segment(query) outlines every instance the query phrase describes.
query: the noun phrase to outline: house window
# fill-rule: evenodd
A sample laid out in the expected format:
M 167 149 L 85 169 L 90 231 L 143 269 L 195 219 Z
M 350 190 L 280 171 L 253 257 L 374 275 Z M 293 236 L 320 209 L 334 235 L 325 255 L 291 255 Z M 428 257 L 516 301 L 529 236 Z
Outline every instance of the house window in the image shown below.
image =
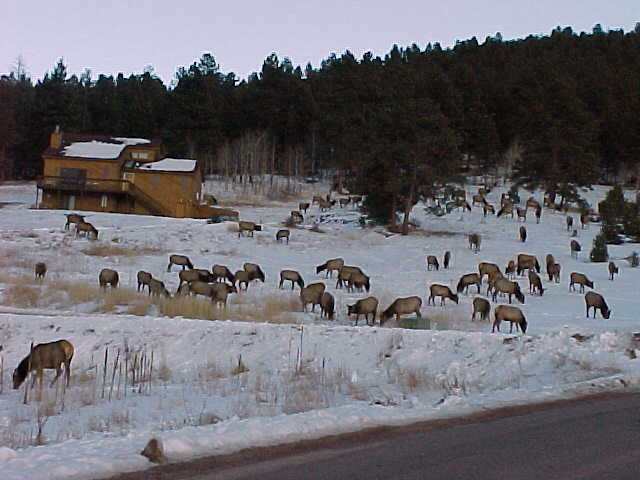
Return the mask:
M 107 208 L 108 202 L 108 196 L 103 194 L 101 198 L 101 208 Z
M 159 184 L 158 176 L 157 175 L 153 175 L 151 178 L 151 182 L 153 186 L 158 186 Z
M 131 153 L 131 157 L 134 159 L 139 160 L 147 160 L 148 158 L 148 152 L 137 152 L 135 151 Z
M 108 179 L 110 174 L 109 169 L 110 171 L 109 167 L 104 167 L 103 170 L 103 178 L 107 179 L 107 177 Z
M 86 180 L 86 170 L 81 169 L 67 168 L 60 168 L 60 177 L 62 177 L 62 183 L 69 185 L 83 185 Z

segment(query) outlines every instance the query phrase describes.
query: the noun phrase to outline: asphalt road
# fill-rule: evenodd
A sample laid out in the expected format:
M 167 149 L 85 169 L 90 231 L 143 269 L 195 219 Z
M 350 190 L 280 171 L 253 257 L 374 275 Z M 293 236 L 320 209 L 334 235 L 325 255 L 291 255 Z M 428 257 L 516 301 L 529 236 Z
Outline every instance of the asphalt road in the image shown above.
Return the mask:
M 164 467 L 142 473 L 144 478 L 187 478 L 191 480 L 220 480 L 253 479 L 265 480 L 340 479 L 462 479 L 555 480 L 590 479 L 599 480 L 640 479 L 640 393 L 617 396 L 601 396 L 574 402 L 561 402 L 553 405 L 507 409 L 456 421 L 427 423 L 402 429 L 379 429 L 358 436 L 336 437 L 328 441 L 312 441 L 303 446 L 278 447 L 269 455 L 269 449 L 256 449 L 253 454 L 249 451 L 228 461 L 217 461 L 213 457 L 191 469 L 171 472 Z

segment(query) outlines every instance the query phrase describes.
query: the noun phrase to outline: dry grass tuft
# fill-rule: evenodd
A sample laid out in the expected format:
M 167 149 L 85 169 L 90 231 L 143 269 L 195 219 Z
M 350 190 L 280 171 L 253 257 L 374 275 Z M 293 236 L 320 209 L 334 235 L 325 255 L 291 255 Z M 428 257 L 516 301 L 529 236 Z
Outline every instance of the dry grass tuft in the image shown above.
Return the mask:
M 163 253 L 162 249 L 150 247 L 141 247 L 129 248 L 117 245 L 103 244 L 94 244 L 81 250 L 81 252 L 87 255 L 103 257 L 112 257 L 116 256 L 133 257 Z
M 273 323 L 282 324 L 293 324 L 297 323 L 297 318 L 294 312 L 300 311 L 301 307 L 299 296 L 294 294 L 285 295 L 277 294 L 273 294 L 262 297 L 250 297 L 246 295 L 236 296 L 232 301 L 233 308 L 227 310 L 227 318 L 237 321 Z
M 249 369 L 244 363 L 241 356 L 240 356 L 237 363 L 232 369 L 230 373 L 232 374 L 230 375 L 238 375 L 249 371 Z
M 466 234 L 461 232 L 455 232 L 443 230 L 426 230 L 418 229 L 411 232 L 414 235 L 429 237 L 456 237 L 454 236 L 466 237 Z

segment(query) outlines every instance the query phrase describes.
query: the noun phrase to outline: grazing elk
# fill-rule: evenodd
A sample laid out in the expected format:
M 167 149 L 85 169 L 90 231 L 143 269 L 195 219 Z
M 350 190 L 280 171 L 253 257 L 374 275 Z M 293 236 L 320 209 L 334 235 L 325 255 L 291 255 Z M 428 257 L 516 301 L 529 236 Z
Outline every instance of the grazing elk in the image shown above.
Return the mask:
M 355 324 L 357 327 L 359 315 L 364 314 L 367 325 L 369 325 L 368 315 L 372 313 L 372 324 L 375 324 L 375 320 L 378 306 L 378 301 L 375 297 L 371 296 L 364 299 L 359 300 L 353 305 L 347 305 L 347 311 L 348 315 L 356 314 L 356 319 Z
M 246 262 L 243 265 L 243 270 L 249 274 L 249 280 L 250 282 L 257 279 L 264 283 L 266 278 L 264 273 L 259 265 L 254 263 Z
M 195 268 L 187 256 L 175 254 L 169 255 L 169 263 L 167 268 L 167 272 L 170 272 L 173 264 L 181 266 L 183 270 L 186 268 L 192 269 Z
M 288 245 L 289 241 L 290 235 L 290 230 L 286 229 L 282 229 L 278 230 L 275 237 L 277 242 L 279 242 L 285 238 Z
M 478 253 L 480 249 L 481 242 L 481 238 L 480 234 L 474 233 L 468 235 L 469 248 L 475 253 Z
M 571 240 L 570 244 L 571 256 L 571 257 L 576 259 L 578 258 L 578 254 L 581 250 L 581 245 L 575 240 Z
M 341 208 L 345 208 L 350 202 L 350 198 L 346 197 L 348 198 L 340 198 L 339 200 L 339 204 Z
M 483 205 L 483 216 L 485 217 L 489 214 L 495 215 L 495 209 L 493 205 L 486 203 L 484 204 Z
M 313 313 L 316 305 L 321 305 L 322 296 L 325 291 L 326 287 L 324 283 L 316 282 L 318 283 L 313 283 L 301 289 L 300 295 L 302 306 L 303 312 L 306 312 L 306 304 L 312 304 L 312 311 Z
M 365 275 L 360 268 L 356 266 L 349 266 L 343 265 L 338 272 L 338 278 L 336 284 L 336 288 L 342 288 L 345 282 L 349 288 L 349 282 L 352 275 L 356 273 L 363 275 Z
M 475 204 L 485 205 L 487 204 L 486 200 L 482 194 L 477 194 L 472 196 L 472 205 L 475 206 L 477 205 Z
M 398 323 L 401 315 L 415 313 L 418 318 L 421 318 L 421 314 L 420 309 L 422 305 L 422 299 L 417 296 L 398 298 L 386 309 L 382 313 L 380 317 L 380 326 L 384 325 L 394 314 Z
M 66 222 L 64 226 L 64 230 L 69 230 L 70 224 L 77 224 L 85 222 L 85 216 L 74 213 L 70 214 L 65 214 L 66 218 L 67 218 Z
M 498 218 L 504 215 L 510 214 L 513 219 L 514 217 L 514 206 L 508 201 L 503 204 L 503 205 L 496 215 Z
M 244 232 L 249 232 L 247 236 L 253 237 L 255 231 L 262 231 L 262 226 L 257 224 L 253 222 L 245 221 L 239 221 L 238 224 L 239 229 L 238 232 L 238 238 L 244 236 Z
M 516 269 L 516 265 L 514 260 L 510 260 L 507 265 L 505 269 L 505 274 L 508 278 L 512 279 L 515 277 Z
M 353 291 L 354 289 L 359 292 L 363 292 L 363 288 L 368 293 L 370 290 L 370 281 L 369 277 L 357 271 L 353 271 L 350 275 L 347 281 L 347 291 Z
M 441 306 L 445 306 L 445 299 L 448 298 L 458 304 L 458 295 L 453 293 L 449 287 L 444 285 L 436 284 L 432 284 L 430 287 L 430 295 L 427 304 L 433 303 L 435 307 L 435 297 L 441 297 Z
M 609 308 L 602 295 L 594 292 L 589 292 L 585 294 L 586 312 L 588 318 L 589 316 L 589 311 L 592 306 L 594 310 L 594 319 L 596 315 L 596 310 L 600 310 L 601 314 L 604 319 L 609 319 L 611 314 L 611 310 Z
M 523 222 L 526 222 L 527 209 L 525 207 L 524 209 L 522 208 L 516 207 L 517 219 L 517 221 L 520 221 L 521 218 Z
M 555 283 L 559 283 L 560 281 L 561 266 L 557 263 L 553 263 L 553 264 L 547 266 L 547 272 L 549 279 L 549 281 L 555 281 Z
M 326 271 L 326 275 L 325 278 L 331 276 L 333 271 L 340 271 L 344 264 L 344 260 L 341 258 L 334 258 L 336 259 L 331 259 L 327 261 L 323 264 L 316 267 L 316 275 L 323 271 Z
M 148 272 L 142 270 L 137 272 L 137 290 L 138 292 L 142 289 L 143 292 L 145 285 L 149 290 L 149 283 L 152 278 L 152 274 Z
M 148 283 L 149 291 L 149 296 L 163 296 L 170 299 L 171 296 L 169 292 L 166 288 L 163 282 L 153 278 L 151 278 Z
M 580 214 L 581 229 L 583 229 L 587 227 L 590 221 L 590 213 L 588 212 L 584 212 Z
M 541 269 L 540 265 L 537 259 L 534 255 L 524 254 L 518 254 L 516 264 L 516 272 L 519 276 L 523 274 L 526 269 L 532 270 L 533 268 L 538 273 L 540 273 Z
M 540 276 L 536 273 L 530 270 L 528 272 L 529 285 L 530 289 L 530 294 L 536 294 L 536 290 L 541 297 L 544 292 L 544 287 L 543 289 Z
M 322 294 L 320 302 L 321 313 L 321 317 L 326 317 L 330 320 L 334 319 L 335 309 L 335 300 L 332 294 L 326 291 L 325 290 Z
M 225 308 L 228 295 L 231 293 L 237 293 L 237 289 L 235 286 L 224 283 L 220 283 L 212 284 L 199 281 L 188 283 L 187 288 L 188 295 L 201 295 L 210 298 L 213 303 L 217 305 L 222 304 Z
M 231 285 L 235 284 L 235 279 L 234 275 L 228 267 L 222 265 L 214 264 L 211 270 L 214 282 L 224 282 L 226 279 Z
M 298 211 L 293 210 L 293 211 L 290 212 L 290 216 L 294 224 L 295 223 L 302 223 L 304 222 L 304 218 L 302 214 Z
M 89 238 L 98 239 L 98 231 L 91 223 L 85 222 L 81 222 L 76 224 L 76 232 L 75 236 L 78 237 L 82 233 L 84 233 L 85 237 L 89 239 Z
M 443 262 L 443 267 L 444 269 L 448 269 L 450 264 L 451 255 L 450 251 L 446 251 L 444 255 Z
M 523 334 L 526 333 L 527 327 L 527 322 L 525 317 L 521 310 L 518 307 L 505 305 L 497 305 L 494 311 L 494 322 L 492 328 L 492 333 L 496 330 L 500 333 L 500 325 L 502 321 L 510 321 L 510 333 L 512 333 L 514 323 L 516 326 L 516 332 L 519 328 Z
M 536 208 L 540 208 L 540 205 L 538 201 L 532 196 L 531 197 L 530 196 L 526 202 L 525 207 L 526 208 L 531 208 L 535 210 Z
M 215 277 L 208 270 L 204 269 L 195 269 L 191 270 L 181 270 L 179 273 L 179 282 L 178 291 L 184 282 L 189 283 L 196 281 L 201 281 L 206 283 L 215 282 Z
M 498 278 L 495 282 L 492 291 L 492 297 L 494 302 L 497 301 L 497 297 L 498 293 L 508 294 L 509 305 L 513 302 L 511 301 L 512 295 L 515 296 L 518 301 L 523 304 L 525 303 L 525 298 L 517 282 L 510 281 L 504 278 Z
M 490 312 L 490 303 L 485 299 L 480 297 L 476 297 L 473 301 L 473 308 L 472 317 L 471 321 L 475 321 L 476 314 L 479 314 L 481 320 L 488 320 Z
M 556 263 L 554 256 L 551 254 L 547 254 L 545 258 L 545 262 L 547 270 L 548 270 L 549 266 L 554 264 L 555 263 Z
M 459 281 L 456 288 L 457 293 L 468 293 L 468 288 L 472 285 L 476 285 L 478 294 L 480 293 L 481 279 L 479 274 L 475 273 L 470 273 L 462 276 Z
M 326 200 L 324 198 L 320 195 L 314 195 L 312 198 L 312 203 L 319 203 Z
M 594 283 L 587 278 L 584 274 L 576 272 L 572 272 L 570 275 L 570 279 L 569 290 L 571 291 L 575 291 L 575 284 L 580 285 L 580 293 L 584 293 L 585 286 L 589 288 L 594 288 Z
M 249 273 L 244 270 L 238 270 L 234 275 L 235 281 L 237 284 L 240 291 L 242 290 L 242 286 L 244 283 L 245 287 L 245 291 L 248 290 L 248 285 L 250 282 L 249 277 Z
M 478 269 L 480 278 L 480 282 L 481 284 L 484 276 L 485 275 L 490 276 L 493 272 L 497 272 L 500 273 L 500 269 L 499 268 L 496 264 L 487 262 L 480 262 L 478 266 Z
M 36 279 L 44 280 L 47 271 L 47 267 L 45 263 L 41 262 L 37 262 L 35 266 L 35 279 L 38 280 Z
M 105 268 L 100 271 L 99 276 L 99 283 L 100 287 L 105 288 L 108 283 L 112 288 L 117 288 L 119 280 L 119 274 L 114 270 Z
M 299 211 L 304 211 L 305 215 L 306 214 L 308 209 L 309 209 L 310 205 L 308 202 L 300 202 L 299 205 Z
M 300 289 L 304 288 L 305 283 L 301 275 L 297 271 L 288 269 L 285 269 L 280 272 L 280 277 L 279 288 L 282 288 L 285 281 L 291 281 L 291 287 L 293 291 L 296 283 L 300 288 Z
M 527 236 L 527 231 L 525 227 L 524 226 L 520 226 L 519 229 L 519 238 L 522 243 L 526 242 Z
M 608 269 L 610 277 L 610 280 L 613 281 L 614 279 L 614 274 L 619 274 L 619 270 L 615 263 L 611 261 L 608 265 Z M 46 266 L 45 269 L 46 271 Z
M 572 229 L 574 220 L 572 216 L 568 215 L 566 218 L 566 223 L 567 231 L 569 231 Z
M 539 224 L 540 222 L 542 211 L 542 207 L 538 206 L 535 210 L 536 223 Z
M 439 263 L 437 257 L 433 255 L 428 255 L 426 259 L 427 267 L 427 271 L 434 269 L 437 271 L 439 270 Z
M 35 385 L 36 377 L 40 382 L 42 386 L 44 369 L 56 369 L 56 375 L 49 386 L 53 386 L 60 376 L 62 372 L 62 363 L 65 368 L 66 386 L 69 386 L 70 378 L 70 366 L 74 353 L 74 346 L 67 340 L 60 340 L 52 342 L 39 344 L 32 347 L 30 353 L 22 359 L 13 373 L 13 388 L 18 389 L 30 373 L 35 370 L 36 374 L 33 378 L 32 387 Z
M 319 203 L 319 207 L 321 212 L 323 212 L 331 209 L 332 205 L 331 201 L 326 200 L 322 199 Z

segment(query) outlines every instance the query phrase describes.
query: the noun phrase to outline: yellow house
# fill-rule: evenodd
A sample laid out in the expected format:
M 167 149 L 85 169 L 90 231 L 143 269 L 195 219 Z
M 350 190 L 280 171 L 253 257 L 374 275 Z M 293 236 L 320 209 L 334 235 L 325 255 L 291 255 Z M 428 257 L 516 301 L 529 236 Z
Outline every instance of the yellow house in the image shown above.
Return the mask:
M 38 181 L 37 207 L 42 208 L 98 211 L 180 217 L 204 218 L 220 212 L 201 204 L 202 175 L 196 160 L 186 159 L 162 158 L 161 146 L 158 141 L 136 138 L 67 134 L 57 128 L 51 135 L 50 145 L 43 154 L 43 175 Z

